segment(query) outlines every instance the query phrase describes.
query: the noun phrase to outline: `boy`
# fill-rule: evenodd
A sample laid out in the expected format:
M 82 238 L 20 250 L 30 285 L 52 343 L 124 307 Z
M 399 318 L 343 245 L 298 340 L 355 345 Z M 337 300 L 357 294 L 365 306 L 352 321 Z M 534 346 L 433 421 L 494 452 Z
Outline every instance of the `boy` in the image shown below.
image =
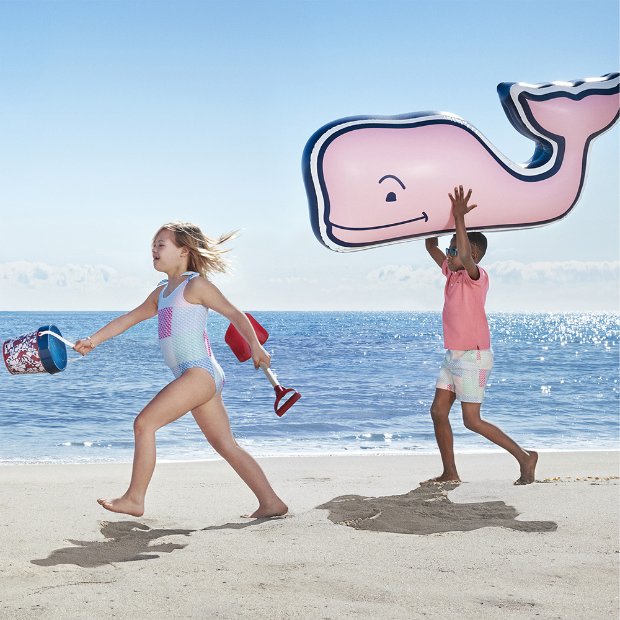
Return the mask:
M 478 205 L 467 205 L 472 193 L 471 188 L 464 197 L 463 186 L 458 186 L 450 196 L 456 232 L 445 255 L 438 247 L 438 238 L 426 239 L 426 249 L 447 278 L 444 296 L 443 319 L 444 346 L 447 350 L 440 372 L 431 411 L 435 434 L 443 464 L 443 473 L 425 483 L 460 482 L 454 458 L 452 429 L 449 420 L 449 412 L 455 400 L 460 400 L 465 427 L 478 433 L 506 450 L 516 458 L 520 466 L 520 477 L 514 484 L 522 485 L 534 482 L 538 454 L 533 451 L 525 451 L 499 428 L 480 418 L 480 412 L 484 391 L 493 363 L 493 353 L 490 348 L 490 334 L 484 306 L 488 289 L 488 274 L 477 265 L 486 252 L 487 242 L 485 235 L 478 232 L 467 233 L 464 216 Z

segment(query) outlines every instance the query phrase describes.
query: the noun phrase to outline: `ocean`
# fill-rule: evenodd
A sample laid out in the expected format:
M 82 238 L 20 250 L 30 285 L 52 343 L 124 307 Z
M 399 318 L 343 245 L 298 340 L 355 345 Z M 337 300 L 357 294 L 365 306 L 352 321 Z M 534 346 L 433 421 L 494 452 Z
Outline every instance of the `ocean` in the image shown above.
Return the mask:
M 272 366 L 283 386 L 296 388 L 303 396 L 281 419 L 273 412 L 274 391 L 261 371 L 255 371 L 250 362 L 240 364 L 222 340 L 228 321 L 210 312 L 209 331 L 213 351 L 227 374 L 223 395 L 236 439 L 255 457 L 338 454 L 437 453 L 429 411 L 439 366 L 443 356 L 441 317 L 439 312 L 254 312 L 254 316 L 271 332 L 266 347 L 272 355 Z M 495 361 L 482 411 L 483 417 L 499 426 L 525 448 L 540 450 L 599 450 L 619 448 L 619 314 L 489 314 Z M 85 359 L 69 350 L 70 364 L 59 374 L 10 375 L 4 366 L 0 369 L 0 464 L 131 462 L 133 450 L 132 422 L 145 403 L 173 378 L 158 352 L 156 319 L 152 319 L 101 345 Z M 1 312 L 0 317 L 0 342 L 53 323 L 71 341 L 90 334 L 120 313 L 103 312 Z M 158 461 L 206 460 L 219 458 L 204 438 L 189 414 L 157 432 Z M 456 452 L 485 452 L 499 449 L 463 427 L 457 402 L 451 414 Z

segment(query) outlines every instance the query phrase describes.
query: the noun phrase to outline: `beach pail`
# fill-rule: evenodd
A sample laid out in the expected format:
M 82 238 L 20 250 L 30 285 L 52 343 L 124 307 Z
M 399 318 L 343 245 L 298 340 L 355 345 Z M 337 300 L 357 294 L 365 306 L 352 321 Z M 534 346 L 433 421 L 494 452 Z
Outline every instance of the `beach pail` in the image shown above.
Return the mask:
M 66 345 L 73 347 L 73 344 L 63 338 L 58 328 L 54 325 L 41 326 L 37 331 L 22 335 L 16 338 L 7 340 L 3 343 L 3 357 L 7 368 L 11 374 L 24 374 L 45 372 L 53 374 L 63 371 L 67 364 L 67 356 Z

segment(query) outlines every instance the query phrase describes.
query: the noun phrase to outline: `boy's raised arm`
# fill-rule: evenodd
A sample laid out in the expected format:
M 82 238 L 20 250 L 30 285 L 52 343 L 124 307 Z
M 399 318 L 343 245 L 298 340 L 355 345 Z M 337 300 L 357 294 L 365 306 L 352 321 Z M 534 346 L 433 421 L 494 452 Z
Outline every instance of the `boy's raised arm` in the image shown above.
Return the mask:
M 470 189 L 465 197 L 462 185 L 454 189 L 454 196 L 449 194 L 452 205 L 452 211 L 455 224 L 457 249 L 459 258 L 471 279 L 476 281 L 480 277 L 480 273 L 471 253 L 471 245 L 468 237 L 464 217 L 468 213 L 478 206 L 476 204 L 469 206 L 467 204 L 473 191 Z
M 441 267 L 446 258 L 444 252 L 439 249 L 438 242 L 438 237 L 431 238 L 427 238 L 425 241 L 425 245 L 428 252 L 435 262 Z

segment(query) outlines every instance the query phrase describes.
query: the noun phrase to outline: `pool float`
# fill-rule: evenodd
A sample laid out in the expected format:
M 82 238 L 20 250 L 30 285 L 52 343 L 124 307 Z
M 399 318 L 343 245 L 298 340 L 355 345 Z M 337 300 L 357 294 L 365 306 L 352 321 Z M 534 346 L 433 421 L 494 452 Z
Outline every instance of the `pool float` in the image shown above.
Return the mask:
M 515 129 L 536 143 L 533 157 L 523 164 L 515 163 L 499 151 L 473 126 L 457 115 L 443 112 L 422 112 L 393 116 L 355 116 L 332 121 L 314 133 L 304 148 L 302 167 L 313 231 L 318 240 L 329 249 L 341 252 L 360 250 L 399 242 L 453 233 L 454 227 L 448 194 L 457 184 L 473 189 L 474 201 L 480 207 L 468 214 L 467 223 L 469 230 L 506 230 L 530 228 L 545 225 L 565 217 L 574 207 L 582 192 L 590 142 L 617 122 L 619 111 L 619 73 L 574 81 L 539 84 L 501 83 L 496 87 L 505 113 Z

